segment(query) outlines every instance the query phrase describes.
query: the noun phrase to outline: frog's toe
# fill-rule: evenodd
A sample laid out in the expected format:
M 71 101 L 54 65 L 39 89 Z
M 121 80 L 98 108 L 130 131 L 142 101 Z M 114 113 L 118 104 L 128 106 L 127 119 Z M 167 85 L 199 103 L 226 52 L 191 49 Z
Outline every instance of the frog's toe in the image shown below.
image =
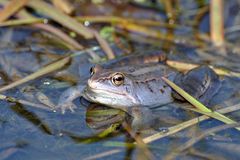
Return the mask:
M 66 103 L 59 104 L 56 106 L 56 110 L 61 110 L 62 115 L 63 114 L 68 110 L 72 111 L 70 112 L 74 112 L 74 111 L 77 107 L 74 103 L 70 102 L 68 102 Z

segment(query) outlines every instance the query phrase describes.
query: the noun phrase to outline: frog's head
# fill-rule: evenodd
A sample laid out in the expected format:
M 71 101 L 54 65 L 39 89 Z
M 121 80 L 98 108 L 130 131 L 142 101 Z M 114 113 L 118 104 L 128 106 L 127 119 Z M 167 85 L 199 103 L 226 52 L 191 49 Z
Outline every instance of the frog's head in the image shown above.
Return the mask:
M 128 73 L 121 71 L 121 69 L 105 69 L 98 65 L 95 66 L 90 69 L 91 76 L 88 81 L 87 86 L 85 89 L 83 94 L 86 99 L 92 102 L 99 103 L 109 106 L 122 109 L 132 106 L 137 105 L 138 103 L 134 94 L 133 88 L 133 83 L 131 77 Z

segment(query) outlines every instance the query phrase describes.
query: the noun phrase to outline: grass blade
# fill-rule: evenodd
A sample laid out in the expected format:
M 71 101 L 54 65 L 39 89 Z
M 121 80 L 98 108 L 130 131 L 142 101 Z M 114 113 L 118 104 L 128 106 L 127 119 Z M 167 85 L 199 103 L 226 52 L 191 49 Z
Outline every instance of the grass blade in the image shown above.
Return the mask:
M 14 0 L 10 1 L 10 3 L 6 5 L 4 9 L 0 11 L 0 22 L 2 22 L 6 20 L 16 12 L 20 9 L 25 6 L 25 5 L 29 0 Z
M 199 66 L 199 64 L 189 63 L 177 61 L 172 60 L 168 60 L 166 61 L 167 65 L 168 65 L 180 71 L 186 71 L 190 70 Z M 230 70 L 224 68 L 220 68 L 209 65 L 210 68 L 212 69 L 219 75 L 229 76 L 240 77 L 240 73 L 238 72 L 234 72 Z
M 29 18 L 25 19 L 22 19 L 10 20 L 3 22 L 0 23 L 0 27 L 12 26 L 25 25 L 40 23 L 44 23 L 44 19 L 36 18 Z
M 33 73 L 25 77 L 10 84 L 2 87 L 1 89 L 0 87 L 0 92 L 2 92 L 15 87 L 27 82 L 35 79 L 42 76 L 57 70 L 63 67 L 68 63 L 70 62 L 71 58 L 71 57 L 67 56 L 69 57 L 66 57 L 56 62 L 52 62 L 54 63 L 47 65 L 49 66 L 44 67 Z
M 211 110 L 205 106 L 200 102 L 186 92 L 178 86 L 171 81 L 164 77 L 161 78 L 170 86 L 179 94 L 183 97 L 190 103 L 194 106 L 200 111 L 206 115 L 210 117 L 214 118 L 227 124 L 237 123 L 235 121 L 217 112 L 215 112 Z M 240 130 L 240 128 L 235 128 L 239 130 Z
M 211 37 L 212 41 L 215 45 L 220 46 L 224 44 L 224 31 L 223 8 L 223 1 L 221 0 L 211 0 L 210 3 L 210 21 Z
M 49 4 L 43 1 L 37 0 L 30 0 L 28 4 L 28 6 L 29 6 L 37 11 L 38 11 L 47 16 L 50 17 L 57 22 L 66 27 L 72 30 L 80 35 L 81 35 L 87 39 L 93 38 L 93 35 L 91 31 L 76 20 L 65 14 L 59 10 L 55 8 Z

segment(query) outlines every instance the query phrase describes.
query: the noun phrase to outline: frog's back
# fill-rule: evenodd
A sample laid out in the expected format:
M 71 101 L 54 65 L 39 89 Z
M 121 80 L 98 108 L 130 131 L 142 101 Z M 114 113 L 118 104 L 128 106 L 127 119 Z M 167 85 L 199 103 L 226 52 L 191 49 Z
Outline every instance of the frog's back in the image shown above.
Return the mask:
M 127 68 L 125 73 L 132 79 L 132 85 L 133 91 L 131 92 L 135 93 L 135 97 L 139 102 L 142 106 L 149 107 L 154 107 L 172 102 L 173 100 L 171 93 L 172 91 L 170 87 L 163 81 L 161 77 L 164 76 L 170 79 L 171 80 L 173 80 L 177 72 L 169 67 L 165 65 L 161 64 L 146 64 L 144 65 L 137 65 Z

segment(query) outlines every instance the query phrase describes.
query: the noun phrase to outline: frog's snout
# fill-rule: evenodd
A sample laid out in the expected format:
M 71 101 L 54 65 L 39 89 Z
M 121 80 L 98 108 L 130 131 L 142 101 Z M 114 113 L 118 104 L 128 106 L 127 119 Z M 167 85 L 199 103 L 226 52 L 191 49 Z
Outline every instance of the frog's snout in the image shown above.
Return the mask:
M 98 82 L 91 80 L 93 79 L 88 79 L 87 83 L 88 87 L 93 89 L 97 89 L 98 84 L 96 83 Z

